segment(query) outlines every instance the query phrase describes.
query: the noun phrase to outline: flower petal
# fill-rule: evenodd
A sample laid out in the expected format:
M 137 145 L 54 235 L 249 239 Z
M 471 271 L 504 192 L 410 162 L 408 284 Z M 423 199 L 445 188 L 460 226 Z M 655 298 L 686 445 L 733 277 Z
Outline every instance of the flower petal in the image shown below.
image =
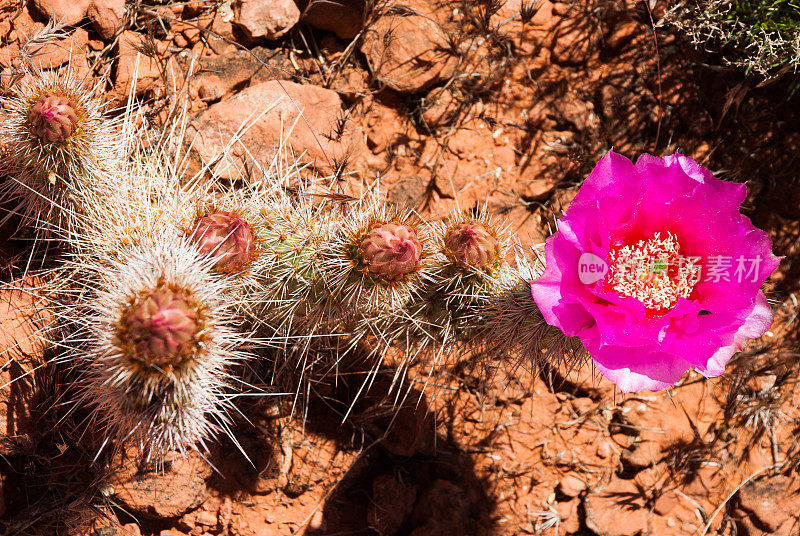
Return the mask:
M 700 373 L 708 377 L 715 377 L 723 374 L 727 363 L 734 354 L 742 349 L 748 340 L 758 338 L 770 329 L 774 317 L 763 292 L 759 292 L 754 307 L 744 322 L 735 333 L 731 344 L 719 348 L 711 357 L 705 366 L 694 365 Z

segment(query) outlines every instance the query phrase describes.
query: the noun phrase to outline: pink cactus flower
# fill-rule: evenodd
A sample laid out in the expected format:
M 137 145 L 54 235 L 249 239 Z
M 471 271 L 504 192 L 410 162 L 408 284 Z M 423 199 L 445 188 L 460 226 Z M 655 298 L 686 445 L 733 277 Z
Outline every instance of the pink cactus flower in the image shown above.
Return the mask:
M 642 154 L 635 165 L 612 150 L 602 158 L 580 189 L 565 215 L 557 223 L 558 231 L 545 242 L 545 273 L 532 283 L 532 294 L 546 321 L 570 336 L 578 336 L 600 372 L 624 392 L 664 389 L 676 383 L 690 367 L 711 378 L 722 374 L 729 359 L 750 339 L 761 336 L 771 325 L 773 315 L 760 288 L 780 262 L 772 253 L 770 235 L 758 229 L 738 210 L 747 193 L 745 185 L 721 181 L 690 158 L 677 154 L 662 158 Z

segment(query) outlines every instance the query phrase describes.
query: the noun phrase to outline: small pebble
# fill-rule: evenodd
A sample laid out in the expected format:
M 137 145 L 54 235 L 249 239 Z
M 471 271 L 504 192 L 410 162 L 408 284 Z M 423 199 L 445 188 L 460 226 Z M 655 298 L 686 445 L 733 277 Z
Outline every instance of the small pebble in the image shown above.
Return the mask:
M 579 495 L 587 488 L 585 481 L 576 475 L 572 474 L 566 474 L 561 480 L 558 485 L 558 491 L 565 496 L 571 498 L 577 497 Z

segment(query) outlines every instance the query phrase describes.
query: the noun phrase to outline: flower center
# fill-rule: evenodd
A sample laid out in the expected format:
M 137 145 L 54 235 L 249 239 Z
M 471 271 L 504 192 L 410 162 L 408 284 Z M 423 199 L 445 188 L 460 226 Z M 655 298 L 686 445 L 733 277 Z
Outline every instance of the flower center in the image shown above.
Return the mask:
M 662 314 L 676 305 L 679 298 L 689 298 L 699 278 L 701 267 L 696 258 L 680 256 L 680 246 L 676 237 L 669 232 L 663 239 L 660 233 L 655 233 L 652 238 L 641 240 L 634 244 L 611 248 L 608 260 L 609 272 L 605 282 L 606 289 L 615 291 L 620 295 L 635 298 L 642 302 L 649 313 Z

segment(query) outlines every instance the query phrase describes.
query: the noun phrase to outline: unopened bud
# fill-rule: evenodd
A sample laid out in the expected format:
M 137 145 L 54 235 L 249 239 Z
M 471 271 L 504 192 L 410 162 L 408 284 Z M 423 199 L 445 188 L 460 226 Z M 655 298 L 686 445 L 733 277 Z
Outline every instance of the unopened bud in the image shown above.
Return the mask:
M 197 221 L 191 235 L 204 255 L 209 255 L 217 258 L 216 268 L 221 271 L 230 273 L 238 271 L 254 259 L 255 255 L 255 243 L 256 237 L 252 226 L 243 218 L 234 212 L 218 211 L 201 218 Z
M 31 131 L 42 140 L 51 143 L 63 142 L 76 130 L 78 123 L 78 118 L 75 105 L 68 97 L 51 93 L 45 93 L 40 96 L 29 110 L 28 116 Z
M 484 225 L 475 222 L 460 224 L 453 228 L 446 237 L 444 246 L 446 250 L 458 264 L 475 268 L 484 268 L 492 265 L 496 262 L 499 251 L 497 239 L 491 235 Z
M 164 286 L 159 286 L 147 295 L 138 297 L 123 313 L 118 337 L 120 345 L 127 356 L 149 366 L 179 365 L 194 356 L 199 341 L 198 336 L 202 328 L 202 323 L 195 303 L 182 293 L 173 291 Z
M 399 278 L 415 271 L 419 268 L 422 251 L 422 246 L 415 231 L 412 227 L 396 223 L 385 223 L 373 227 L 361 241 L 360 248 L 363 261 L 371 273 L 384 276 L 390 279 Z

